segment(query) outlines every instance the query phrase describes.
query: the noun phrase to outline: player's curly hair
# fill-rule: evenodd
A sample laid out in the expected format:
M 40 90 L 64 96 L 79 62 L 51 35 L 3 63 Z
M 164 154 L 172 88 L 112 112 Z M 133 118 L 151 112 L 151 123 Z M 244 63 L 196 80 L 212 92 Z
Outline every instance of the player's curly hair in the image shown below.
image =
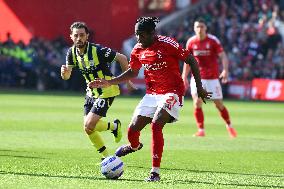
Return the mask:
M 156 24 L 160 22 L 160 20 L 156 17 L 141 17 L 136 20 L 137 29 L 138 31 L 142 31 L 151 32 L 155 30 L 156 26 Z
M 87 34 L 89 34 L 89 30 L 86 24 L 87 23 L 81 22 L 74 22 L 70 27 L 70 33 L 72 33 L 74 28 L 79 29 L 84 28 Z

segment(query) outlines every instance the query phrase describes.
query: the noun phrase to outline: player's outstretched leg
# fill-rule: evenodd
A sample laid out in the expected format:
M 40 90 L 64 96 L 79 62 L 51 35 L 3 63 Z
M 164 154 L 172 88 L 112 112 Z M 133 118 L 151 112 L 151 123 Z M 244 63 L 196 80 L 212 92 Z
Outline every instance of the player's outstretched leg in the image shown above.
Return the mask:
M 115 153 L 116 156 L 120 157 L 128 155 L 130 153 L 132 153 L 141 149 L 142 149 L 143 145 L 141 142 L 137 148 L 132 148 L 130 144 L 126 145 L 124 145 L 118 148 Z

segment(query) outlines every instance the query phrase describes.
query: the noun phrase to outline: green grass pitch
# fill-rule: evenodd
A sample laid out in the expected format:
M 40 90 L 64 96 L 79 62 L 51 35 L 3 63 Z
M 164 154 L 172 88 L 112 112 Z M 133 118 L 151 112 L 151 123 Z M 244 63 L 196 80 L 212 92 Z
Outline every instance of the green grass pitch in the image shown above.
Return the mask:
M 90 143 L 83 131 L 82 120 L 84 96 L 80 95 L 65 95 L 61 93 L 1 93 L 0 95 L 0 188 L 75 188 L 93 188 L 97 189 L 106 188 L 140 189 L 145 188 L 206 188 L 284 188 L 284 103 L 232 101 L 225 101 L 225 104 L 230 112 L 233 124 L 238 132 L 238 138 L 230 139 L 225 128 L 225 125 L 212 102 L 208 102 L 204 107 L 206 134 L 206 138 L 195 138 L 191 136 L 196 130 L 193 114 L 192 101 L 187 98 L 181 112 L 180 121 L 165 126 L 164 133 L 165 142 L 161 173 L 161 181 L 157 183 L 148 183 L 143 181 L 148 174 L 151 166 L 150 145 L 151 135 L 149 125 L 141 132 L 141 140 L 144 144 L 144 148 L 138 152 L 122 158 L 125 164 L 125 172 L 119 180 L 107 180 L 101 175 L 98 164 L 100 157 Z M 114 143 L 111 132 L 102 133 L 110 152 L 114 153 L 117 147 L 127 142 L 126 131 L 134 109 L 141 97 L 134 98 L 118 97 L 108 113 L 108 120 L 120 118 L 123 124 L 123 140 L 118 144 Z

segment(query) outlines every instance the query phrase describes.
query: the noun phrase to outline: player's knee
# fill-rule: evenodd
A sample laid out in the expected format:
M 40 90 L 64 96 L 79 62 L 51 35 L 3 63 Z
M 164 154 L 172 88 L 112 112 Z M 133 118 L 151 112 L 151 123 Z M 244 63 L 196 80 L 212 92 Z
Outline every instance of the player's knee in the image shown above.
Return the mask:
M 85 133 L 89 135 L 90 135 L 94 132 L 93 131 L 91 128 L 85 127 L 84 127 Z
M 222 111 L 224 108 L 224 107 L 223 103 L 219 102 L 215 102 L 215 105 L 218 110 Z
M 196 100 L 194 103 L 194 108 L 201 108 L 202 106 L 202 101 L 200 100 Z
M 158 132 L 162 131 L 162 127 L 163 128 L 161 124 L 156 124 L 158 123 L 155 124 L 154 122 L 152 125 L 151 123 L 151 128 L 153 132 L 157 132 L 158 130 Z
M 84 124 L 84 129 L 87 135 L 88 134 L 89 135 L 93 133 L 94 129 L 94 128 L 91 122 L 90 121 L 86 121 Z

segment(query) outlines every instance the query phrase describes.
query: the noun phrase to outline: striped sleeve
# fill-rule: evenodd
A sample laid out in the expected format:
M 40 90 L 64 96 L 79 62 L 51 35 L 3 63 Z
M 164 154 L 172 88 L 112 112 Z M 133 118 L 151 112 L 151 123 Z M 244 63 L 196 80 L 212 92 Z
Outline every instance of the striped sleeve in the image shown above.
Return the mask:
M 163 37 L 159 37 L 159 41 L 164 42 L 164 43 L 167 47 L 167 50 L 172 54 L 178 58 L 180 60 L 185 61 L 189 55 L 191 53 L 187 50 L 182 48 L 182 46 L 172 38 L 168 37 L 161 36 Z
M 69 48 L 66 55 L 66 65 L 73 67 L 75 67 L 75 64 L 73 60 L 72 49 L 73 48 Z

